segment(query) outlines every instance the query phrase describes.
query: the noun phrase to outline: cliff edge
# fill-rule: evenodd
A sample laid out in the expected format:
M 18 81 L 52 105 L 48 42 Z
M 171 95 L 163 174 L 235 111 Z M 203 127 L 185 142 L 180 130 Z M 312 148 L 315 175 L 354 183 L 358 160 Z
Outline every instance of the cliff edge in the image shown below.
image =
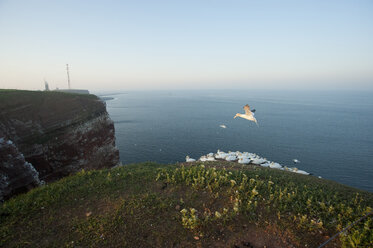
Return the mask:
M 119 152 L 115 145 L 114 125 L 107 112 L 105 103 L 94 95 L 86 95 L 57 92 L 24 91 L 12 90 L 0 90 L 0 138 L 11 141 L 23 156 L 26 162 L 31 164 L 37 171 L 39 179 L 48 182 L 53 181 L 82 169 L 96 169 L 116 166 L 119 162 Z M 4 167 L 3 162 L 0 162 L 0 168 Z M 10 191 L 17 191 L 15 188 Z

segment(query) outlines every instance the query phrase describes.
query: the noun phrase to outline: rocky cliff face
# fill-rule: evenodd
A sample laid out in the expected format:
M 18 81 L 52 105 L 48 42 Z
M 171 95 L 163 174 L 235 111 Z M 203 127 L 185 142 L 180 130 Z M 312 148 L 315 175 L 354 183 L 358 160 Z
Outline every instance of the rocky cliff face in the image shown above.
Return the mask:
M 12 141 L 0 138 L 0 201 L 5 199 L 14 194 L 20 193 L 37 186 L 40 184 L 39 175 L 35 169 L 30 163 L 26 162 L 24 156 L 19 152 L 17 148 Z
M 54 92 L 12 91 L 0 91 L 0 138 L 12 140 L 18 149 L 24 156 L 26 162 L 31 163 L 38 173 L 38 178 L 47 182 L 55 180 L 82 169 L 95 169 L 116 166 L 119 162 L 119 152 L 115 146 L 114 125 L 107 113 L 105 103 L 93 95 L 83 95 Z

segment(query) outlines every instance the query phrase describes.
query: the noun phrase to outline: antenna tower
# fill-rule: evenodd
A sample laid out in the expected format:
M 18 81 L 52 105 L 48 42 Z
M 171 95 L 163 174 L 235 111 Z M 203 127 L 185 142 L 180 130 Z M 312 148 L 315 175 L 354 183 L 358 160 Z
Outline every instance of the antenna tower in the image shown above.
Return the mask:
M 68 89 L 71 89 L 70 82 L 69 69 L 69 67 L 67 63 L 66 66 L 68 80 Z

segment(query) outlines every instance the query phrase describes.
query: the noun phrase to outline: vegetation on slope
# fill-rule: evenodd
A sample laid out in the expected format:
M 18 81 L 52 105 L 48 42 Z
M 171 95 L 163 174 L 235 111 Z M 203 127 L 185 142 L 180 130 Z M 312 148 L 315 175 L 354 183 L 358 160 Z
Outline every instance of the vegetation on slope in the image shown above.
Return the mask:
M 233 163 L 211 162 L 202 164 L 184 165 L 162 165 L 151 163 L 128 165 L 108 170 L 81 172 L 52 184 L 38 188 L 3 203 L 0 207 L 0 246 L 12 247 L 182 247 L 316 247 L 347 225 L 372 210 L 373 202 L 373 194 L 309 176 L 298 175 L 277 170 L 252 166 L 243 167 Z M 373 224 L 371 218 L 367 218 L 325 247 L 369 247 L 373 241 Z

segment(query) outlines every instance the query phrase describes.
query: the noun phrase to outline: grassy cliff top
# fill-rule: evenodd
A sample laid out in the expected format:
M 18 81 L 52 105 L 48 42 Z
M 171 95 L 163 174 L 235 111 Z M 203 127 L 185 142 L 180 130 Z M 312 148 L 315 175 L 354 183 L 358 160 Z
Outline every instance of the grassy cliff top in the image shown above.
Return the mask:
M 25 143 L 42 143 L 50 137 L 54 136 L 55 132 L 59 132 L 64 128 L 71 125 L 77 124 L 106 112 L 105 104 L 95 95 L 90 95 L 67 93 L 51 91 L 36 91 L 14 90 L 0 90 L 0 119 L 2 126 L 0 133 L 13 139 L 17 139 L 14 135 L 14 130 L 19 138 Z M 44 136 L 42 140 L 40 134 Z
M 97 109 L 102 110 L 102 104 L 96 102 L 99 100 L 97 96 L 93 95 L 78 94 L 50 91 L 36 91 L 16 90 L 0 89 L 0 113 L 10 118 L 15 117 L 25 119 L 36 118 L 38 113 L 42 117 L 49 112 L 53 110 L 53 115 L 69 115 L 73 114 L 72 109 L 76 110 L 75 112 L 83 109 L 87 111 L 96 111 Z
M 209 162 L 192 164 L 162 165 L 151 163 L 128 165 L 108 170 L 81 172 L 51 184 L 37 188 L 26 194 L 18 196 L 0 205 L 0 246 L 11 247 L 265 247 L 316 247 L 350 223 L 372 211 L 373 201 L 373 194 L 348 187 L 331 181 L 255 166 L 244 166 L 226 162 Z M 373 225 L 372 218 L 368 217 L 325 247 L 369 247 L 373 242 Z

